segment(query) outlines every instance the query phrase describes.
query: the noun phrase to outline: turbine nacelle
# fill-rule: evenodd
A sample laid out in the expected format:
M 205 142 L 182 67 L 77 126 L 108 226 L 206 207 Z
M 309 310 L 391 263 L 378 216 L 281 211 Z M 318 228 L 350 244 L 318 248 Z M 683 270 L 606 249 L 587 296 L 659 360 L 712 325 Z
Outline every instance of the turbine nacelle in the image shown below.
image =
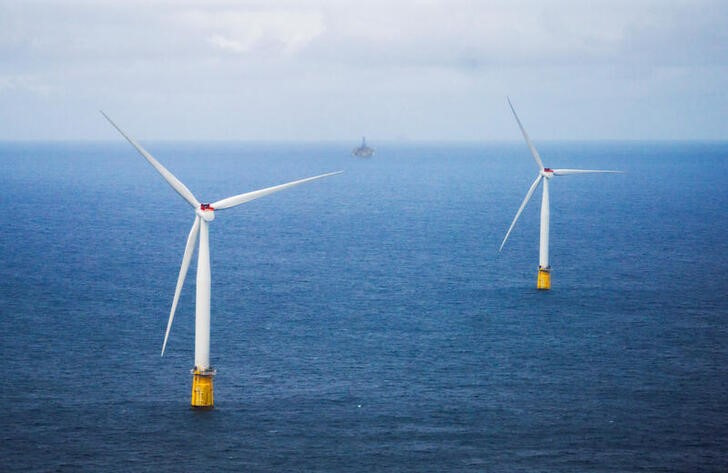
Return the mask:
M 201 203 L 199 208 L 195 209 L 195 213 L 201 218 L 207 222 L 213 221 L 215 217 L 215 208 L 210 205 L 212 204 L 205 203 Z
M 545 177 L 543 178 L 550 179 L 554 174 L 554 170 L 553 170 L 549 168 L 544 168 L 544 169 L 540 171 L 540 176 Z

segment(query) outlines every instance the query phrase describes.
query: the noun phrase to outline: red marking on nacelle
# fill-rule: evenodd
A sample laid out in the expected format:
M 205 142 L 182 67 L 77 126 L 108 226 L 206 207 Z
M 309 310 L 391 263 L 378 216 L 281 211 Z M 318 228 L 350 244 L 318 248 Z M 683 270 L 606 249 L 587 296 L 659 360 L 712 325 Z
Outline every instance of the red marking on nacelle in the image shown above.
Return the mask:
M 549 168 L 544 168 L 544 172 L 553 172 L 553 170 Z
M 202 203 L 199 208 L 203 211 L 208 211 L 206 210 L 212 211 L 216 210 L 210 204 L 206 203 Z

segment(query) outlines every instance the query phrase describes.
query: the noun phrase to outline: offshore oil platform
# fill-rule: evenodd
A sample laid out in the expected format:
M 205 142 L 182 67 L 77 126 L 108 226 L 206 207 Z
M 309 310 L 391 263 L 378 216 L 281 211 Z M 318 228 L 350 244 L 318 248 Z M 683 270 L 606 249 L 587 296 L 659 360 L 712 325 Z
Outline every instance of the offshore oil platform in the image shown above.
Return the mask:
M 352 155 L 363 158 L 368 158 L 374 155 L 375 151 L 372 147 L 367 146 L 365 137 L 362 137 L 362 142 L 360 146 L 356 148 L 352 151 Z

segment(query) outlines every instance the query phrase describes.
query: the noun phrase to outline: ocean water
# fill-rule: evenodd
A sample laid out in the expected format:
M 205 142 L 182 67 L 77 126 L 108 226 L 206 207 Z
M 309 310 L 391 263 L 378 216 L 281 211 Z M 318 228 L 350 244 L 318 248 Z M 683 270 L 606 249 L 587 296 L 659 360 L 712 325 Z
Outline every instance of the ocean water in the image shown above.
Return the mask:
M 0 143 L 0 256 L 0 346 L 3 362 L 0 421 L 1 471 L 249 471 L 668 472 L 728 471 L 728 142 L 538 142 L 546 166 L 625 170 L 627 174 L 554 177 L 551 187 L 551 236 L 552 292 L 535 291 L 540 193 L 535 194 L 501 254 L 497 249 L 537 170 L 524 143 L 374 143 L 378 152 L 371 160 L 357 160 L 348 154 L 355 143 L 304 144 L 151 142 L 144 145 L 204 202 L 341 168 L 345 174 L 301 186 L 217 214 L 210 230 L 212 267 L 212 361 L 215 368 L 215 411 L 198 413 L 189 409 L 194 336 L 194 263 L 188 276 L 165 357 L 159 355 L 192 211 L 123 140 L 101 143 Z

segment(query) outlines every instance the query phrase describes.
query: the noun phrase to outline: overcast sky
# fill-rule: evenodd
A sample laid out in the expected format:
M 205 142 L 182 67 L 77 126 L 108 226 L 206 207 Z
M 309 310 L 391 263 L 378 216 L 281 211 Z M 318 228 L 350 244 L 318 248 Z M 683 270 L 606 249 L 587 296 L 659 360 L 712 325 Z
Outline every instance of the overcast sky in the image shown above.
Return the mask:
M 691 0 L 493 1 L 322 1 L 102 1 L 0 0 L 0 139 L 119 139 L 97 110 L 103 109 L 132 134 L 141 139 L 357 140 L 364 133 L 372 140 L 405 139 L 469 140 L 521 139 L 508 107 L 505 97 L 509 95 L 533 139 L 727 139 L 728 131 L 728 2 Z

